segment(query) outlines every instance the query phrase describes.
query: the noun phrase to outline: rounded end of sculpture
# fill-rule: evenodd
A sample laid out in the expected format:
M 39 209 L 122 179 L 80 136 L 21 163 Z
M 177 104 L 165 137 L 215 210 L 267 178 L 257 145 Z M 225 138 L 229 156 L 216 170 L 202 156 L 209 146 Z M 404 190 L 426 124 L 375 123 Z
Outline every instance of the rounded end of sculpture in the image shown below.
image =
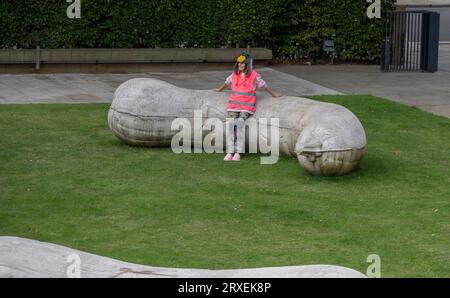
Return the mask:
M 171 128 L 170 123 L 171 119 L 166 119 L 162 120 L 157 117 L 156 119 L 150 118 L 145 118 L 130 114 L 118 111 L 111 107 L 108 113 L 108 125 L 113 135 L 123 142 L 130 145 L 152 147 L 166 147 L 171 145 L 171 136 L 169 133 Z
M 364 148 L 359 149 L 355 148 L 356 149 L 351 149 L 327 151 L 302 151 L 297 153 L 297 158 L 301 166 L 312 175 L 319 176 L 335 176 L 348 174 L 359 168 L 360 160 L 362 159 Z

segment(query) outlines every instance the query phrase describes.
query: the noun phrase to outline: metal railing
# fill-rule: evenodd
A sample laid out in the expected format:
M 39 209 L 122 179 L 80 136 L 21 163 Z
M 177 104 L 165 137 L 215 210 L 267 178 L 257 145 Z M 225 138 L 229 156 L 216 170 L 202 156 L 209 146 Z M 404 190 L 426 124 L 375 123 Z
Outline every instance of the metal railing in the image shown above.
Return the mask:
M 423 71 L 432 72 L 437 71 L 439 40 L 439 13 L 428 11 L 389 11 L 384 13 L 385 26 L 382 40 L 381 69 L 384 71 Z

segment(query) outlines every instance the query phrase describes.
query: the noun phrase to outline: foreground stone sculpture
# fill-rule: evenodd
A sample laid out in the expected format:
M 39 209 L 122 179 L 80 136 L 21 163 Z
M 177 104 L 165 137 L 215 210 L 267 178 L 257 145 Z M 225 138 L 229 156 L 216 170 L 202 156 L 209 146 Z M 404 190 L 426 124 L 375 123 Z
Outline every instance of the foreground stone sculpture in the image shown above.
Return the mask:
M 0 278 L 38 278 L 45 277 L 58 278 L 73 277 L 77 274 L 76 263 L 79 256 L 79 276 L 86 278 L 97 278 L 144 277 L 152 278 L 156 277 L 197 278 L 313 278 L 361 278 L 366 276 L 356 271 L 341 266 L 323 265 L 295 266 L 248 269 L 225 270 L 181 269 L 146 266 L 128 263 L 75 250 L 63 246 L 16 237 L 0 237 Z
M 257 111 L 253 117 L 257 120 L 263 118 L 279 118 L 280 152 L 289 155 L 297 157 L 300 165 L 313 175 L 340 175 L 348 173 L 358 168 L 366 143 L 366 138 L 364 130 L 358 118 L 349 110 L 336 104 L 324 103 L 304 98 L 285 96 L 278 98 L 269 97 L 265 95 L 258 95 Z M 193 122 L 194 118 L 194 110 L 202 110 L 202 119 L 211 118 L 221 118 L 225 123 L 226 113 L 226 103 L 230 95 L 224 92 L 220 93 L 209 90 L 194 90 L 179 88 L 161 80 L 145 78 L 137 78 L 125 82 L 117 88 L 108 116 L 108 121 L 110 128 L 115 136 L 129 144 L 151 146 L 170 146 L 172 138 L 178 131 L 171 130 L 172 121 L 177 118 L 186 118 Z M 270 136 L 258 135 L 270 140 Z M 203 134 L 210 133 L 203 130 Z

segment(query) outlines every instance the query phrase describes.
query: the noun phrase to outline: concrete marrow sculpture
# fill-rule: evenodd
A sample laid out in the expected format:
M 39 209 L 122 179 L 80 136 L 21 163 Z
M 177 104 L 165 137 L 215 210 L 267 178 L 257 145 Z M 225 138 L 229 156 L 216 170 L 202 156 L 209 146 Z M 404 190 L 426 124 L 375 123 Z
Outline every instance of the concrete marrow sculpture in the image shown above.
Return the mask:
M 23 238 L 13 237 L 0 237 L 0 278 L 64 278 L 71 277 L 94 278 L 365 278 L 365 275 L 353 269 L 334 265 L 315 265 L 272 267 L 245 269 L 211 270 L 205 269 L 175 268 L 148 266 L 125 262 L 84 252 L 60 245 Z
M 253 117 L 256 121 L 263 118 L 279 118 L 279 149 L 281 153 L 297 157 L 301 166 L 311 174 L 328 176 L 345 174 L 357 169 L 367 142 L 364 130 L 358 118 L 349 110 L 339 105 L 321 102 L 299 97 L 284 96 L 279 98 L 273 98 L 263 94 L 258 94 L 257 110 Z M 108 116 L 109 126 L 115 136 L 129 144 L 151 146 L 170 146 L 172 138 L 178 131 L 171 130 L 172 121 L 177 118 L 186 118 L 194 122 L 194 110 L 201 110 L 203 119 L 212 118 L 219 118 L 225 122 L 226 114 L 226 103 L 230 94 L 226 92 L 215 92 L 211 90 L 192 90 L 177 87 L 161 80 L 146 78 L 137 78 L 124 82 L 115 92 Z M 261 134 L 257 137 L 271 138 Z M 203 130 L 203 134 L 209 133 Z

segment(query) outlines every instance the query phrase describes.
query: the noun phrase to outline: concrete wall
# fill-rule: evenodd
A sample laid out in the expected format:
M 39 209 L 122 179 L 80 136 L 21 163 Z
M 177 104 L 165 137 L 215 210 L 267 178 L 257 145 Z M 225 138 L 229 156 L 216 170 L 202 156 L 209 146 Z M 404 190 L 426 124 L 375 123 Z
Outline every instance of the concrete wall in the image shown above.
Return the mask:
M 231 71 L 233 67 L 233 62 L 210 62 L 206 63 L 202 62 L 156 63 L 153 63 L 68 63 L 47 63 L 41 64 L 39 70 L 37 70 L 34 64 L 0 64 L 0 73 L 14 74 L 37 73 L 46 73 L 50 74 L 57 73 L 136 73 L 159 72 L 184 73 L 189 73 L 201 71 L 223 71 L 221 70 Z M 264 67 L 268 66 L 272 63 L 268 61 L 259 60 L 254 63 L 254 67 Z
M 450 4 L 450 1 L 448 0 L 397 0 L 396 3 L 397 5 L 404 6 L 445 6 Z
M 440 33 L 439 40 L 442 42 L 450 42 L 450 2 L 448 7 L 422 7 L 418 6 L 412 7 L 406 7 L 406 10 L 409 11 L 425 10 L 429 11 L 438 12 L 440 15 Z
M 191 49 L 161 48 L 155 49 L 150 49 L 48 49 L 32 50 L 16 49 L 0 49 L 0 64 L 27 64 L 39 62 L 42 63 L 98 63 L 143 63 L 188 62 L 192 63 L 201 62 L 234 62 L 236 58 L 244 49 L 229 48 L 221 49 L 207 48 L 209 49 Z M 261 48 L 252 48 L 251 52 L 255 61 L 272 59 L 272 50 Z

